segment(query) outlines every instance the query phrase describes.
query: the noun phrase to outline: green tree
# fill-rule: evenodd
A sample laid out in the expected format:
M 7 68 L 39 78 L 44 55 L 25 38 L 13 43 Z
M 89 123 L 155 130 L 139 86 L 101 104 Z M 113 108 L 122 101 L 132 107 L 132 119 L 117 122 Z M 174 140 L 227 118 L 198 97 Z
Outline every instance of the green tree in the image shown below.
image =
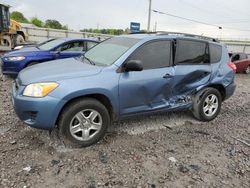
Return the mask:
M 53 20 L 49 19 L 50 20 L 46 20 L 45 25 L 45 27 L 55 29 L 62 29 L 63 28 L 62 24 L 58 21 L 57 20 Z
M 24 16 L 21 12 L 15 11 L 10 14 L 10 18 L 18 22 L 23 23 L 29 23 L 28 19 L 24 17 Z
M 36 26 L 39 27 L 44 27 L 44 23 L 39 19 L 37 17 L 34 17 L 31 19 L 31 23 Z
M 128 32 L 127 30 L 119 29 L 81 29 L 83 30 L 79 30 L 83 32 L 98 33 L 104 34 L 115 35 L 119 35 L 124 34 Z
M 63 27 L 62 25 L 62 30 L 69 30 L 68 27 L 68 25 L 64 25 Z

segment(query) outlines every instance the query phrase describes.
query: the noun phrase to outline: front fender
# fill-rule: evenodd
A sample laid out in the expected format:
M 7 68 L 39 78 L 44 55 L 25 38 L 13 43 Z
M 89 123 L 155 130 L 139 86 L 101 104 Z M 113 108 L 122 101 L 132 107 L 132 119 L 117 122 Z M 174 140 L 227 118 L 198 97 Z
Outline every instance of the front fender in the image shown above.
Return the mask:
M 77 98 L 92 95 L 102 95 L 109 99 L 110 102 L 112 106 L 115 113 L 118 113 L 118 101 L 114 99 L 118 98 L 108 90 L 100 88 L 96 88 L 94 89 L 87 89 L 76 91 L 72 93 L 69 94 L 62 99 L 64 101 L 70 101 Z

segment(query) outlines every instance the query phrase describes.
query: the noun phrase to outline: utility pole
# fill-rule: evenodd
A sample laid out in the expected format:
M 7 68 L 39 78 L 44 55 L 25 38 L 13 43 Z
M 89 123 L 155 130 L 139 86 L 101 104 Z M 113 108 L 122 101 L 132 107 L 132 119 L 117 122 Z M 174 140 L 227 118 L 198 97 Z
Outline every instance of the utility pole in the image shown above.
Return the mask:
M 150 32 L 151 16 L 152 8 L 151 9 L 152 5 L 152 0 L 149 0 L 149 7 L 148 20 L 148 24 L 147 31 Z
M 155 22 L 154 28 L 154 32 L 158 31 L 157 30 L 157 22 Z

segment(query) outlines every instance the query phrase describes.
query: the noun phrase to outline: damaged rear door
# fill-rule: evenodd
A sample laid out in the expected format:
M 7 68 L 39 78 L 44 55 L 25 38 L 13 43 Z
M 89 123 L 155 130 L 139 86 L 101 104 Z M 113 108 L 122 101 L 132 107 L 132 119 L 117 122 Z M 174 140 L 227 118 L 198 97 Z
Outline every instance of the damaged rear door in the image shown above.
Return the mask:
M 173 94 L 173 98 L 177 100 L 181 98 L 184 99 L 183 102 L 187 102 L 192 92 L 199 88 L 208 84 L 211 76 L 211 70 L 209 51 L 209 46 L 207 42 L 197 40 L 187 39 L 178 39 L 176 42 L 175 65 L 174 67 L 175 71 L 175 78 L 172 87 Z
M 119 90 L 120 112 L 121 115 L 127 115 L 135 113 L 150 111 L 169 107 L 169 99 L 171 95 L 171 83 L 174 77 L 174 69 L 172 66 L 172 40 L 162 40 L 155 40 L 147 43 L 140 47 L 129 57 L 127 61 L 132 60 L 141 61 L 143 68 L 143 70 L 139 72 L 123 72 L 120 77 L 119 84 Z

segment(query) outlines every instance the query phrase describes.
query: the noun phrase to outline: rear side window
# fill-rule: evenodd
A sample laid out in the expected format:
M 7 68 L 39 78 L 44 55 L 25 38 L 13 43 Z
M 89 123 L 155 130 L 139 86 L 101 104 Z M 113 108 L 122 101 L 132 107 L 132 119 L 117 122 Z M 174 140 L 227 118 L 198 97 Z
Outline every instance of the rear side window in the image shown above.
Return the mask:
M 176 61 L 175 59 L 176 64 L 200 64 L 209 63 L 209 60 L 208 47 L 207 43 L 200 41 L 185 40 L 181 39 L 183 40 L 178 40 L 177 44 L 176 57 Z
M 138 60 L 142 62 L 143 68 L 144 69 L 153 69 L 166 67 L 171 65 L 171 41 L 156 41 L 145 44 L 141 47 L 133 54 L 131 55 L 129 59 L 132 60 Z
M 210 62 L 213 63 L 217 63 L 221 61 L 222 53 L 222 46 L 214 44 L 209 44 L 210 58 Z

